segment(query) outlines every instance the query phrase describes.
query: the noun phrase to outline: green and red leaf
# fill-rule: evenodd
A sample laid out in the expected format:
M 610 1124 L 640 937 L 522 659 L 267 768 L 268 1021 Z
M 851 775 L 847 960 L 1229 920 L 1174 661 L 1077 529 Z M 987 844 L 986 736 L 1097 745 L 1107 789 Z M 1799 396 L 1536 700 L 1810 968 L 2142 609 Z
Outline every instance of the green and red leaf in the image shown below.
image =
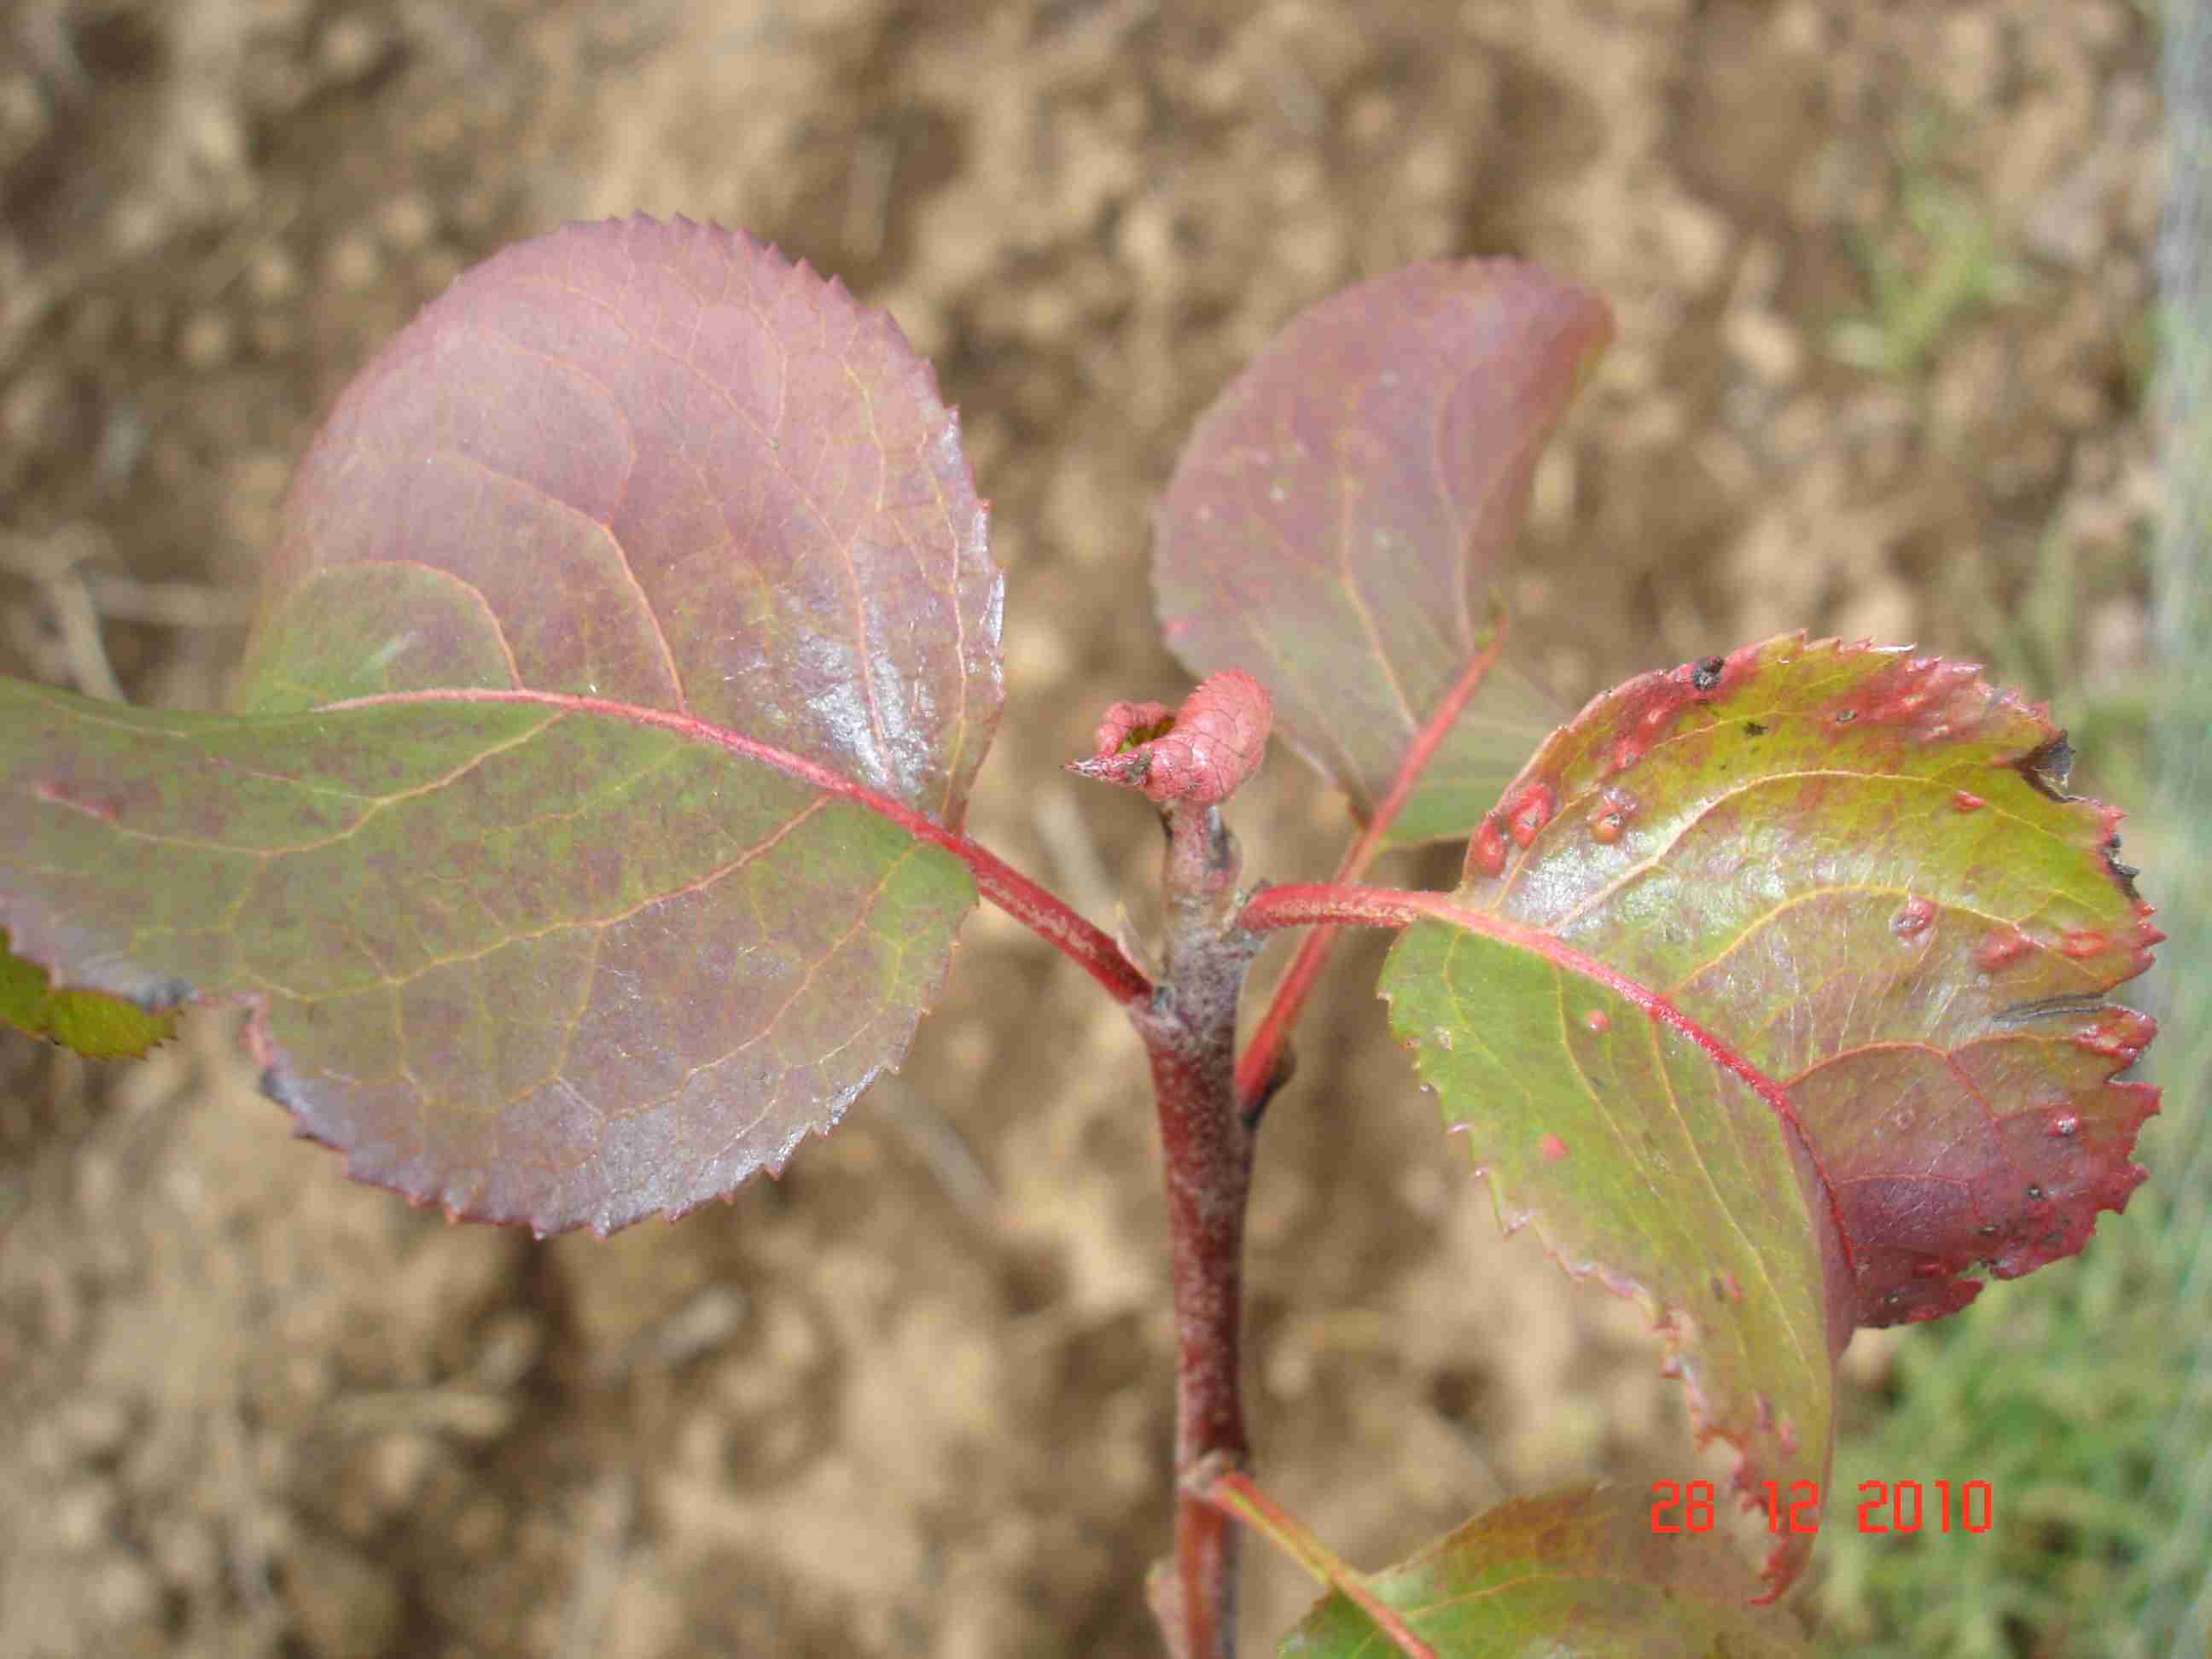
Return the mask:
M 2121 1208 L 2143 1174 L 2128 1158 L 2156 1091 L 2118 1078 L 2151 1039 L 2152 1022 L 2104 999 L 2147 966 L 2160 935 L 2115 853 L 2118 812 L 2063 795 L 2064 741 L 2041 711 L 1985 685 L 1971 665 L 1795 636 L 1636 680 L 1599 698 L 1542 748 L 1478 828 L 1453 908 L 1468 920 L 1408 928 L 1383 972 L 1394 1025 L 1472 1150 L 1506 1224 L 1534 1224 L 1565 1265 L 1644 1302 L 1689 1389 L 1699 1437 L 1723 1436 L 1743 1453 L 1737 1479 L 1825 1480 L 1830 1455 L 1832 1360 L 1855 1327 L 1932 1317 L 1963 1305 L 1980 1290 L 1978 1271 L 2008 1279 L 2081 1249 L 2100 1210 Z M 1768 1565 L 1786 1583 L 1809 1544 L 1793 1540 Z
M 1736 1659 L 1801 1659 L 1810 1650 L 1786 1614 L 1746 1606 L 1747 1575 L 1725 1541 L 1715 1534 L 1665 1535 L 1653 1531 L 1649 1498 L 1622 1488 L 1586 1488 L 1510 1501 L 1394 1567 L 1364 1577 L 1364 1588 L 1397 1613 L 1442 1659 L 1515 1659 L 1540 1653 L 1548 1659 L 1689 1659 L 1724 1653 Z M 1350 1596 L 1337 1592 L 1322 1600 L 1280 1645 L 1282 1659 L 1381 1659 L 1393 1646 Z
M 903 1054 L 975 890 L 961 861 L 898 826 L 899 811 L 954 828 L 998 716 L 1001 587 L 952 416 L 893 323 L 742 235 L 637 220 L 571 227 L 495 256 L 428 307 L 348 389 L 301 471 L 229 717 L 132 711 L 21 684 L 0 687 L 0 907 L 13 951 L 68 986 L 170 1006 L 188 997 L 247 999 L 266 1086 L 313 1136 L 346 1151 L 350 1171 L 467 1217 L 609 1231 L 655 1211 L 683 1211 L 782 1162 Z

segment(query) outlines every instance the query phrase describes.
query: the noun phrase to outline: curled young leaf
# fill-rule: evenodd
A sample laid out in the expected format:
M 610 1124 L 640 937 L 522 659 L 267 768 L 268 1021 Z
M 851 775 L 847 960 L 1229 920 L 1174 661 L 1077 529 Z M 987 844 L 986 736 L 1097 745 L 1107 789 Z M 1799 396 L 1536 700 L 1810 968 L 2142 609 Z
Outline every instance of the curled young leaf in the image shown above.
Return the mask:
M 1231 671 L 1213 676 L 1197 687 L 1172 716 L 1158 702 L 1119 702 L 1110 705 L 1097 728 L 1093 757 L 1068 763 L 1066 769 L 1080 775 L 1138 789 L 1157 805 L 1215 805 L 1228 799 L 1260 767 L 1271 724 L 1271 703 L 1266 690 L 1249 674 Z

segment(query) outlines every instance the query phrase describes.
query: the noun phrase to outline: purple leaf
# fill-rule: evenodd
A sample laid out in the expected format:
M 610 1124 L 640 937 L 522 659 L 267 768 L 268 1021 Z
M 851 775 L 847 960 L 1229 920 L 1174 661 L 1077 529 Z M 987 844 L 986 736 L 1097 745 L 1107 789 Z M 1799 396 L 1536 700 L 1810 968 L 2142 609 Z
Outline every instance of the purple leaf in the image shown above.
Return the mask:
M 348 389 L 300 472 L 229 718 L 117 709 L 30 686 L 0 689 L 0 917 L 15 952 L 72 987 L 249 1000 L 265 1085 L 312 1136 L 346 1150 L 350 1171 L 467 1217 L 609 1231 L 656 1210 L 683 1211 L 783 1160 L 902 1054 L 975 891 L 963 865 L 831 787 L 832 773 L 946 826 L 957 825 L 999 712 L 1001 586 L 951 413 L 890 320 L 741 235 L 640 220 L 570 227 L 496 255 L 425 310 Z
M 1340 292 L 1299 315 L 1224 392 L 1194 429 L 1158 515 L 1154 575 L 1159 614 L 1169 645 L 1194 673 L 1240 668 L 1269 688 L 1284 737 L 1366 817 L 1389 787 L 1413 738 L 1488 641 L 1493 588 L 1522 515 L 1540 446 L 1612 326 L 1601 301 L 1525 264 L 1493 260 L 1419 265 Z M 1461 716 L 1389 832 L 1393 845 L 1462 837 L 1553 718 L 1553 703 L 1522 677 L 1499 671 Z

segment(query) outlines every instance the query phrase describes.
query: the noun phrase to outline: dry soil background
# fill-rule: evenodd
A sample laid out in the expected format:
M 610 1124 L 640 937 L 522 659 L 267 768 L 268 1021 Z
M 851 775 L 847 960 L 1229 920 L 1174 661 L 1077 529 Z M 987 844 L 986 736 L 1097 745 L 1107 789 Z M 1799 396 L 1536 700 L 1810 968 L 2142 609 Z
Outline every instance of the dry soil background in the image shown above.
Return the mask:
M 2124 0 L 1748 3 L 1747 0 L 1292 0 L 324 4 L 318 0 L 11 0 L 0 41 L 0 667 L 153 702 L 216 702 L 291 462 L 362 356 L 472 259 L 558 219 L 647 210 L 748 226 L 894 310 L 957 401 L 1007 570 L 1010 715 L 970 819 L 979 836 L 1107 921 L 1126 880 L 1140 918 L 1157 840 L 1139 803 L 1084 795 L 1057 772 L 1108 697 L 1180 695 L 1148 622 L 1145 510 L 1194 412 L 1291 311 L 1352 279 L 1427 255 L 1517 251 L 1575 273 L 1611 297 L 1621 334 L 1545 465 L 1516 590 L 1531 662 L 1566 696 L 1787 626 L 1987 651 L 2037 570 L 2072 573 L 2070 673 L 2124 680 L 2142 648 L 2139 542 L 2150 470 L 2139 421 L 2157 121 L 2148 23 Z M 1147 1654 L 1136 1585 L 1164 1534 L 1169 1354 L 1155 1152 L 1133 1042 L 1079 975 L 983 913 L 908 1066 L 774 1186 L 607 1243 L 459 1228 L 343 1181 L 230 1064 L 222 1018 L 143 1068 L 99 1072 L 0 1041 L 0 1655 Z M 1279 1491 L 1355 1559 L 1383 1559 L 1510 1491 L 1639 1466 L 1680 1425 L 1636 1322 L 1497 1230 L 1361 989 L 1380 952 L 1346 951 L 1266 1135 L 1253 1237 L 1250 1390 L 1264 1464 Z M 1324 870 L 1343 819 L 1281 755 L 1238 817 L 1255 874 Z M 1304 1604 L 1293 1572 L 1255 1566 L 1252 1652 Z

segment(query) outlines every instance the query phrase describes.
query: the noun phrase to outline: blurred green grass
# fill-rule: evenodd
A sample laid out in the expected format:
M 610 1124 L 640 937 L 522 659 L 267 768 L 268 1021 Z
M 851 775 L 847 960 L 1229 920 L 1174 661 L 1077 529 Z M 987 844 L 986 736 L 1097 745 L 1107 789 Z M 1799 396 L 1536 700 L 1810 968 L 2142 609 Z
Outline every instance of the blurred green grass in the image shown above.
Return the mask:
M 1854 251 L 1867 291 L 1865 312 L 1838 322 L 1830 334 L 1830 349 L 1838 360 L 1874 373 L 1905 379 L 1919 372 L 1960 320 L 2018 299 L 2027 289 L 2027 277 L 1981 197 L 1946 170 L 1954 117 L 1929 104 L 1910 113 L 1893 163 L 1898 214 L 1883 234 L 1854 236 Z

